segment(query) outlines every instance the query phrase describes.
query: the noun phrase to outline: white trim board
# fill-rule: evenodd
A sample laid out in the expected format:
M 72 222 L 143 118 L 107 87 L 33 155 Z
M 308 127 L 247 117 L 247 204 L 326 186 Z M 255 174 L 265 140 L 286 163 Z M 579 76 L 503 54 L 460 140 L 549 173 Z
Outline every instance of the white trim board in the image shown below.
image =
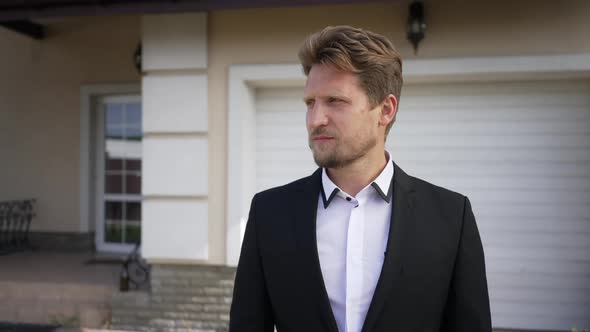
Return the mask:
M 229 71 L 228 114 L 228 169 L 227 198 L 226 265 L 237 266 L 244 228 L 250 205 L 250 201 L 255 193 L 255 175 L 256 166 L 254 158 L 255 152 L 255 89 L 262 87 L 302 87 L 305 80 L 300 65 L 294 64 L 283 65 L 233 65 Z M 483 57 L 411 60 L 404 61 L 403 74 L 406 83 L 454 82 L 475 80 L 484 81 L 515 79 L 575 78 L 590 77 L 590 54 L 567 54 L 559 55 Z
M 92 150 L 92 140 L 93 134 L 92 130 L 91 116 L 93 101 L 97 97 L 105 95 L 122 94 L 141 94 L 141 84 L 93 84 L 91 85 L 82 85 L 80 91 L 80 121 L 79 172 L 79 200 L 80 221 L 79 228 L 80 232 L 85 233 L 90 231 L 91 227 L 90 225 L 94 223 L 94 218 L 91 209 L 94 201 L 93 194 L 93 176 L 91 172 Z

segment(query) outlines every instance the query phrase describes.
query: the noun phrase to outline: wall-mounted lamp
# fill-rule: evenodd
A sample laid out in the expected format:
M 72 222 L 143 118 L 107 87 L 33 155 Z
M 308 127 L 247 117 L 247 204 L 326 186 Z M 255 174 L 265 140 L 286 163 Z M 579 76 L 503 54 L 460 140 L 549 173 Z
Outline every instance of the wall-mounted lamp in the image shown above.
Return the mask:
M 135 67 L 139 74 L 143 73 L 142 72 L 142 47 L 141 43 L 139 43 L 134 52 L 133 57 L 133 62 Z
M 417 54 L 418 46 L 421 40 L 425 37 L 426 25 L 424 18 L 424 6 L 422 0 L 413 0 L 409 6 L 409 12 L 407 32 L 407 38 L 412 44 L 414 48 L 415 54 Z

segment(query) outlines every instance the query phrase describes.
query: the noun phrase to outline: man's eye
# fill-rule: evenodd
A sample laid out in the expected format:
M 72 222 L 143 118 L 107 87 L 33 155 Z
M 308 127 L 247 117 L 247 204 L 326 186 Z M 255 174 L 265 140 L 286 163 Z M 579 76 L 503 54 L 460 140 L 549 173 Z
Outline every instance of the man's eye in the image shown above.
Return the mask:
M 329 97 L 328 102 L 332 104 L 342 102 L 342 100 L 340 99 L 334 98 L 330 98 Z

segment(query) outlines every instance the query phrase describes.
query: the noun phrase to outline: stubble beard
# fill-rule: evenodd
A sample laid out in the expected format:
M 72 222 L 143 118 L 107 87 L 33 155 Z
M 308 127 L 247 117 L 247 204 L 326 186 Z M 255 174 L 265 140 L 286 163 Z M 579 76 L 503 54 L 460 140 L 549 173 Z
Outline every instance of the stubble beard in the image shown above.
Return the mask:
M 336 139 L 335 145 L 331 151 L 320 151 L 316 150 L 310 137 L 309 141 L 309 146 L 312 151 L 313 157 L 315 162 L 319 167 L 336 169 L 345 167 L 364 157 L 370 150 L 376 146 L 377 142 L 377 138 L 373 136 L 366 139 L 362 139 L 356 138 L 351 140 L 351 142 L 340 142 Z

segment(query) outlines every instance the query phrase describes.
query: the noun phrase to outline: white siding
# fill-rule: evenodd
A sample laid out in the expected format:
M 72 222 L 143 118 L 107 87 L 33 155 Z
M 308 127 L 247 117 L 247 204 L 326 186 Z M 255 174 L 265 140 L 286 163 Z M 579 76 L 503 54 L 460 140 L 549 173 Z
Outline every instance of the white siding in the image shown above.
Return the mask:
M 565 330 L 590 326 L 590 81 L 546 81 L 541 82 L 510 82 L 416 85 L 404 86 L 397 121 L 390 134 L 387 145 L 397 163 L 410 174 L 469 196 L 472 202 L 485 250 L 494 327 Z M 306 143 L 305 108 L 301 100 L 302 89 L 262 89 L 257 94 L 257 175 L 256 182 L 259 190 L 286 183 L 310 173 L 316 168 Z
M 317 167 L 314 162 L 308 146 L 305 118 L 306 108 L 302 100 L 303 94 L 303 89 L 282 88 L 278 89 L 265 89 L 257 91 L 256 100 L 256 192 L 287 183 L 312 173 Z

